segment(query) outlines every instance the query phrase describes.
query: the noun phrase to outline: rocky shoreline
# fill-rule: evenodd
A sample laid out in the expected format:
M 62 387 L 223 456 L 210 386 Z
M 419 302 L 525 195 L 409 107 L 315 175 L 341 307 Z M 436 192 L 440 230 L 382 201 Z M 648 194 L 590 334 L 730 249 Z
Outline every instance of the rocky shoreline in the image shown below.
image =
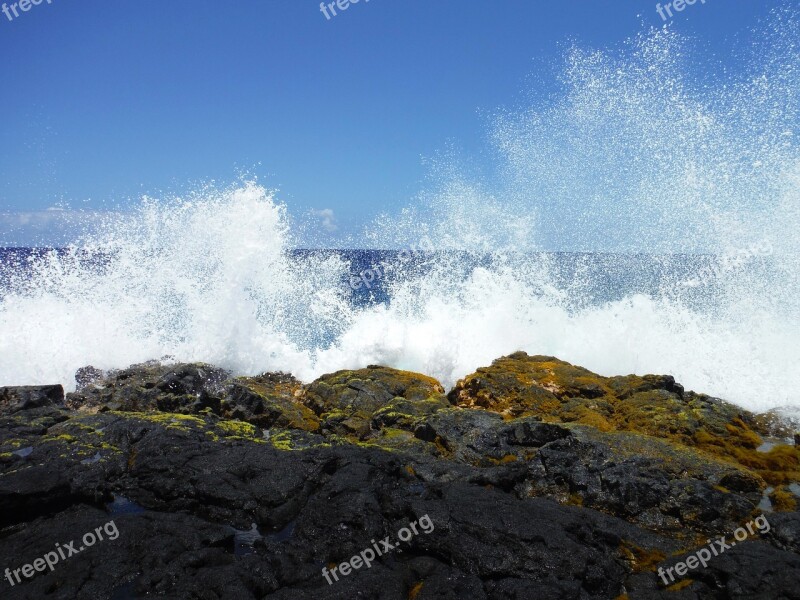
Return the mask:
M 61 386 L 0 388 L 0 571 L 0 598 L 217 598 L 588 599 L 800 599 L 800 440 L 773 415 L 756 415 L 718 399 L 685 390 L 668 375 L 603 377 L 555 358 L 514 353 L 462 379 L 449 393 L 431 377 L 379 366 L 335 372 L 306 385 L 284 373 L 239 378 L 211 365 L 146 363 L 106 374 L 89 366 L 76 373 L 77 391 L 65 395 Z M 417 521 L 427 516 L 432 528 L 346 574 L 340 565 Z M 93 531 L 100 540 L 43 568 L 35 560 Z M 700 549 L 725 536 L 730 546 L 681 577 L 681 569 Z M 760 516 L 770 524 L 730 543 L 745 524 Z M 119 537 L 101 536 L 112 519 Z M 334 580 L 322 574 L 338 566 L 341 576 Z

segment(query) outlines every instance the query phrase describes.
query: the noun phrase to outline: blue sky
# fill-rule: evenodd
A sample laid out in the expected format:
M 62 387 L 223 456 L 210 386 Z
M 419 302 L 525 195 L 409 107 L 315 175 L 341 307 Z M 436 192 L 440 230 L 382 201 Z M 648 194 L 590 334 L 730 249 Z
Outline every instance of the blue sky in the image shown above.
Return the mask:
M 191 189 L 211 180 L 227 185 L 245 172 L 276 189 L 292 213 L 331 210 L 343 233 L 369 221 L 377 213 L 401 208 L 424 186 L 426 158 L 453 146 L 479 163 L 486 162 L 487 115 L 502 107 L 515 107 L 553 92 L 551 75 L 570 41 L 596 48 L 612 47 L 645 28 L 663 25 L 653 2 L 637 0 L 482 1 L 468 0 L 362 0 L 328 21 L 314 0 L 238 0 L 229 4 L 208 0 L 133 1 L 45 0 L 12 20 L 0 13 L 0 107 L 0 214 L 0 244 L 32 244 L 33 228 L 9 231 L 10 213 L 31 214 L 56 206 L 95 210 L 123 210 L 144 193 L 157 197 Z M 777 3 L 740 0 L 701 0 L 676 15 L 670 26 L 699 40 L 712 56 L 730 57 L 742 34 Z M 41 220 L 45 244 L 49 225 Z

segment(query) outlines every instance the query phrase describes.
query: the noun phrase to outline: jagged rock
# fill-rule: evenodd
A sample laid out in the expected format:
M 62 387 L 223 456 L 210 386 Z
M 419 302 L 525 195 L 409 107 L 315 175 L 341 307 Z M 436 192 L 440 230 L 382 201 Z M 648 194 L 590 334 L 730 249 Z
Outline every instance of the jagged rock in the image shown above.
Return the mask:
M 734 492 L 753 493 L 760 493 L 764 487 L 763 480 L 749 472 L 741 470 L 736 470 L 723 476 L 720 480 L 719 485 Z
M 36 524 L 6 538 L 0 552 L 0 562 L 13 565 L 52 547 L 52 539 L 71 540 L 114 517 L 110 493 L 121 494 L 147 510 L 118 517 L 119 540 L 105 542 L 65 570 L 40 575 L 22 588 L 31 595 L 41 594 L 55 584 L 72 598 L 106 597 L 127 585 L 131 594 L 158 593 L 187 597 L 202 592 L 207 597 L 230 598 L 231 589 L 248 598 L 301 593 L 322 598 L 363 592 L 377 598 L 389 588 L 406 595 L 424 573 L 434 589 L 453 577 L 469 589 L 481 589 L 483 578 L 500 586 L 603 598 L 620 593 L 627 567 L 616 559 L 622 538 L 639 546 L 676 548 L 675 544 L 612 517 L 535 498 L 524 500 L 465 481 L 467 477 L 438 482 L 419 480 L 404 467 L 405 459 L 380 450 L 345 446 L 311 449 L 306 452 L 283 452 L 255 438 L 219 442 L 206 434 L 217 427 L 195 418 L 149 421 L 137 416 L 102 414 L 80 417 L 81 427 L 70 428 L 89 444 L 101 429 L 106 442 L 120 445 L 97 463 L 83 464 L 76 455 L 59 456 L 54 448 L 42 458 L 75 484 L 59 515 L 41 505 L 24 519 Z M 321 575 L 322 563 L 345 561 L 385 535 L 393 535 L 411 520 L 428 514 L 435 528 L 429 536 L 418 535 L 408 546 L 374 565 L 366 578 L 351 577 L 330 588 Z M 237 557 L 228 536 L 214 527 L 214 522 L 227 522 L 244 531 L 254 522 L 260 534 L 247 556 Z M 110 485 L 105 497 L 89 501 L 100 477 Z M 463 475 L 477 476 L 478 470 L 469 468 Z M 192 531 L 176 533 L 185 526 Z
M 82 368 L 75 377 L 86 383 L 77 391 L 67 395 L 67 406 L 73 409 L 139 411 L 155 410 L 188 414 L 195 414 L 207 408 L 219 414 L 224 381 L 229 377 L 229 372 L 204 364 L 188 364 L 162 365 L 159 361 L 135 366 L 119 371 L 111 371 L 98 378 L 96 371 L 88 371 L 91 367 Z
M 604 378 L 555 359 L 515 354 L 465 379 L 447 397 L 435 379 L 383 367 L 333 373 L 305 386 L 285 373 L 233 378 L 209 365 L 141 365 L 95 378 L 69 399 L 70 409 L 54 402 L 15 412 L 0 410 L 0 564 L 15 569 L 114 519 L 120 535 L 13 587 L 0 578 L 4 598 L 122 598 L 152 596 L 179 598 L 529 598 L 740 598 L 794 598 L 800 573 L 799 514 L 788 500 L 769 515 L 771 531 L 746 539 L 667 591 L 656 570 L 687 557 L 715 536 L 728 535 L 758 512 L 768 477 L 776 486 L 772 494 L 792 495 L 798 455 L 794 445 L 757 453 L 758 418 L 715 399 L 688 392 L 667 376 Z M 341 563 L 427 514 L 435 528 L 329 585 L 321 571 Z M 195 404 L 204 394 L 220 403 Z
M 800 461 L 796 450 L 784 445 L 777 446 L 767 453 L 756 452 L 763 440 L 759 435 L 768 433 L 756 415 L 718 399 L 686 391 L 669 376 L 638 376 L 604 377 L 552 357 L 530 356 L 522 351 L 493 361 L 492 366 L 479 369 L 458 382 L 447 398 L 455 405 L 466 408 L 479 408 L 513 418 L 531 415 L 546 421 L 589 425 L 600 431 L 633 431 L 666 439 L 716 455 L 754 470 L 765 480 L 775 485 L 800 478 Z
M 769 516 L 770 529 L 769 536 L 776 544 L 780 548 L 800 554 L 800 512 L 795 511 L 788 513 L 775 513 Z
M 679 579 L 688 580 L 692 585 L 683 589 L 684 596 L 690 598 L 723 598 L 760 599 L 797 598 L 797 577 L 800 572 L 800 557 L 795 553 L 778 550 L 770 544 L 755 540 L 749 540 L 742 543 L 734 542 L 735 546 L 710 559 L 706 568 L 699 567 L 688 572 L 687 576 Z M 685 562 L 688 556 L 692 555 L 695 551 L 676 557 L 672 557 L 663 563 L 663 568 L 667 569 L 679 561 Z M 643 595 L 643 598 L 656 597 Z M 674 594 L 667 597 L 673 598 Z
M 291 375 L 278 373 L 276 374 L 266 374 L 253 378 L 238 378 L 231 383 L 222 406 L 222 412 L 225 417 L 249 422 L 263 428 L 278 427 L 316 432 L 320 427 L 320 422 L 316 415 L 298 399 L 303 385 Z
M 378 366 L 371 366 L 365 369 L 353 371 L 341 371 L 321 377 L 305 388 L 301 396 L 302 400 L 322 421 L 323 429 L 343 435 L 353 435 L 364 438 L 372 431 L 373 414 L 388 407 L 394 399 L 403 399 L 412 403 L 425 402 L 446 406 L 443 388 L 439 382 L 427 376 Z
M 105 376 L 105 372 L 92 366 L 86 366 L 77 370 L 75 375 L 76 387 L 78 392 L 100 380 Z
M 48 385 L 46 386 L 30 386 L 4 387 L 0 388 L 0 414 L 9 414 L 39 408 L 63 406 L 64 400 L 64 391 L 62 385 Z

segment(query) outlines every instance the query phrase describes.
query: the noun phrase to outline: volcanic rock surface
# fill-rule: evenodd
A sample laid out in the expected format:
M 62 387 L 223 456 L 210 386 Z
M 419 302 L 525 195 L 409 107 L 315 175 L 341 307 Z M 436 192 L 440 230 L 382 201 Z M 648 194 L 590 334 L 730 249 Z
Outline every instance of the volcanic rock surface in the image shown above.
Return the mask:
M 0 598 L 221 598 L 552 599 L 791 599 L 800 598 L 800 516 L 797 510 L 800 451 L 792 442 L 793 431 L 776 433 L 774 417 L 750 413 L 718 399 L 687 391 L 667 375 L 603 377 L 555 358 L 514 353 L 464 378 L 448 393 L 431 377 L 379 366 L 328 374 L 307 385 L 284 373 L 239 378 L 211 365 L 148 363 L 106 373 L 89 366 L 77 372 L 78 390 L 65 396 L 61 386 L 0 388 L 0 571 Z M 659 572 L 747 523 L 764 513 L 769 524 L 666 586 Z M 14 571 L 73 541 L 82 548 L 84 536 L 113 521 L 119 536 L 100 541 L 28 577 Z M 388 537 L 396 547 L 336 580 L 323 575 Z M 433 527 L 398 543 L 398 532 L 426 516 Z

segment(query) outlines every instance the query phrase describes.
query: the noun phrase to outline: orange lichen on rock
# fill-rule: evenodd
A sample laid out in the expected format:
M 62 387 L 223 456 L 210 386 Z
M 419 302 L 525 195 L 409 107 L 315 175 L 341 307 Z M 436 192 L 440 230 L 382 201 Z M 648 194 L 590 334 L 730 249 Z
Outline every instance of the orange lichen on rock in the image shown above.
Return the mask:
M 511 414 L 517 418 L 531 416 L 547 422 L 572 423 L 590 426 L 602 432 L 631 431 L 665 439 L 732 461 L 749 469 L 769 483 L 782 484 L 800 480 L 800 452 L 796 446 L 779 445 L 766 452 L 757 452 L 767 428 L 761 424 L 775 422 L 718 399 L 684 390 L 672 377 L 655 375 L 604 377 L 549 356 L 530 356 L 522 351 L 493 361 L 491 366 L 481 368 L 459 381 L 447 397 L 451 403 L 462 408 L 477 408 L 502 414 Z

